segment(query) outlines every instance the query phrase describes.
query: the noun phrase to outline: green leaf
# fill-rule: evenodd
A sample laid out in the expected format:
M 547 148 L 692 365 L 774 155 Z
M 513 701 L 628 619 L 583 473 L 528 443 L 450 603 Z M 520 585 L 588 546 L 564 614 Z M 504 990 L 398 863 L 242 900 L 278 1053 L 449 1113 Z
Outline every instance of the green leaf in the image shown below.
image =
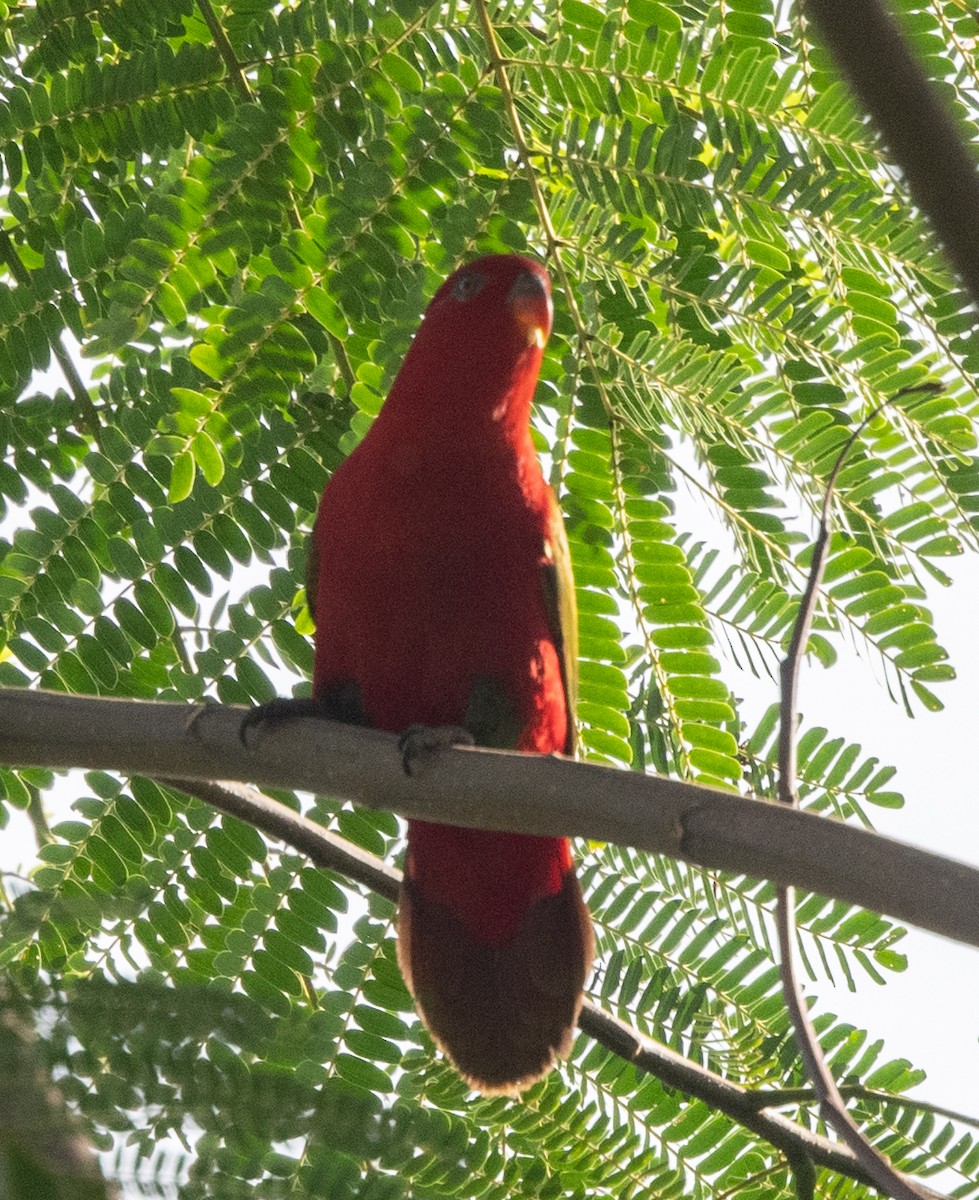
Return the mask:
M 399 87 L 409 92 L 421 92 L 424 86 L 422 76 L 404 57 L 392 52 L 383 56 L 380 63 L 380 68 L 388 79 Z
M 0 285 L 0 684 L 185 704 L 191 735 L 209 699 L 244 704 L 311 694 L 317 648 L 304 590 L 320 493 L 382 411 L 431 296 L 458 265 L 487 253 L 546 254 L 555 311 L 533 404 L 532 438 L 565 516 L 578 599 L 580 756 L 626 769 L 770 796 L 777 776 L 777 674 L 798 608 L 829 474 L 848 437 L 860 429 L 836 481 L 829 561 L 807 650 L 845 692 L 850 671 L 871 667 L 886 705 L 937 709 L 955 669 L 935 620 L 949 557 L 974 551 L 979 521 L 977 314 L 808 22 L 771 0 L 508 3 L 486 6 L 492 37 L 471 12 L 410 1 L 217 5 L 217 32 L 190 3 L 47 3 L 3 6 L 0 106 L 6 272 Z M 1 862 L 0 952 L 48 1071 L 92 1146 L 112 1182 L 236 1198 L 280 1192 L 339 1198 L 793 1196 L 795 1183 L 780 1151 L 730 1117 L 580 1037 L 570 1060 L 521 1099 L 473 1098 L 423 1028 L 398 967 L 393 905 L 248 823 L 140 776 L 0 768 L 0 826 L 17 810 L 50 821 L 56 836 Z M 773 885 L 610 844 L 577 846 L 578 868 L 601 948 L 592 990 L 623 1020 L 726 1079 L 775 1089 L 800 1085 L 771 940 Z M 861 1099 L 860 1128 L 902 1169 L 971 1195 L 979 1169 L 973 1129 L 912 1103 L 920 1072 L 876 1035 L 840 1022 L 817 1002 L 812 1015 L 844 1083 L 874 1081 L 889 1103 Z M 416 422 L 405 421 L 362 501 L 391 495 L 407 530 L 368 529 L 360 541 L 379 582 L 365 602 L 396 613 L 418 578 L 457 572 L 496 536 L 476 527 L 462 553 L 443 497 L 422 524 L 412 518 Z M 820 818 L 862 823 L 901 804 L 886 743 L 870 728 L 827 726 L 800 725 L 800 803 Z M 875 988 L 905 964 L 899 925 L 816 895 L 798 904 L 800 960 L 816 982 Z M 903 36 L 973 141 L 979 26 L 969 5 L 920 0 L 899 6 Z M 422 446 L 465 492 L 462 504 L 493 519 L 510 511 L 466 456 L 480 390 L 446 396 L 435 372 Z M 289 809 L 393 863 L 404 845 L 392 814 L 349 806 L 324 780 L 320 797 L 268 788 Z M 488 327 L 478 319 L 439 354 L 462 355 L 474 384 Z M 422 644 L 388 648 L 399 685 L 427 658 Z M 320 646 L 347 635 L 321 613 Z M 827 1186 L 861 1196 L 867 1188 L 844 1175 Z M 49 374 L 63 348 L 77 369 Z
M 194 485 L 196 462 L 195 456 L 190 451 L 183 451 L 174 459 L 168 492 L 169 501 L 174 504 L 186 499 L 191 494 Z
M 667 5 L 651 0 L 630 0 L 627 6 L 630 17 L 648 26 L 653 26 L 668 32 L 678 32 L 682 27 L 681 19 Z
M 220 452 L 206 431 L 202 430 L 195 435 L 191 444 L 191 452 L 194 461 L 201 471 L 208 484 L 217 488 L 224 476 L 225 464 Z

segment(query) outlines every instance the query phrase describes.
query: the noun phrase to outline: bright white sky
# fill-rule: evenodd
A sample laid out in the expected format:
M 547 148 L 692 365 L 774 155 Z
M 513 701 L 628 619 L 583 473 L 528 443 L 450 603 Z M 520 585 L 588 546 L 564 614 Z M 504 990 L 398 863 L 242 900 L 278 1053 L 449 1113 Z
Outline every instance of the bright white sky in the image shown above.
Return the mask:
M 940 715 L 921 711 L 912 721 L 890 700 L 866 661 L 841 662 L 830 671 L 807 664 L 800 680 L 799 705 L 805 726 L 824 725 L 833 733 L 861 743 L 866 752 L 899 769 L 892 786 L 906 797 L 904 810 L 867 809 L 879 832 L 979 867 L 979 813 L 976 777 L 969 765 L 968 747 L 978 739 L 976 694 L 979 677 L 979 637 L 977 631 L 979 556 L 968 555 L 940 565 L 956 578 L 952 588 L 931 587 L 929 599 L 939 637 L 959 675 L 954 682 L 934 688 L 947 707 Z M 897 948 L 909 956 L 908 971 L 890 976 L 884 988 L 863 977 L 856 995 L 841 987 L 820 986 L 821 1006 L 886 1040 L 886 1059 L 904 1057 L 928 1072 L 928 1079 L 914 1094 L 973 1116 L 979 1116 L 975 1082 L 979 1074 L 979 951 L 913 929 Z M 757 715 L 774 696 L 763 688 Z M 744 694 L 754 696 L 759 686 L 746 684 Z

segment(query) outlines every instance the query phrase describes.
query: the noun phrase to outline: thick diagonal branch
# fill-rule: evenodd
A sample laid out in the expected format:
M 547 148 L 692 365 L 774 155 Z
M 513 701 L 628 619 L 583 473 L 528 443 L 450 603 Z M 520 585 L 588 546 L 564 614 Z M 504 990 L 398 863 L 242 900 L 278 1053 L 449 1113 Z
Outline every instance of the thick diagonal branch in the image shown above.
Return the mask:
M 873 1182 L 852 1152 L 800 1126 L 778 1113 L 762 1111 L 757 1093 L 732 1082 L 646 1037 L 587 1000 L 579 1017 L 578 1027 L 609 1050 L 665 1083 L 727 1115 L 781 1151 L 797 1172 L 805 1161 L 865 1184 Z M 337 871 L 396 902 L 401 876 L 399 871 L 275 800 L 245 786 L 171 778 L 169 784 L 221 811 L 246 821 L 267 834 L 309 857 L 317 866 Z

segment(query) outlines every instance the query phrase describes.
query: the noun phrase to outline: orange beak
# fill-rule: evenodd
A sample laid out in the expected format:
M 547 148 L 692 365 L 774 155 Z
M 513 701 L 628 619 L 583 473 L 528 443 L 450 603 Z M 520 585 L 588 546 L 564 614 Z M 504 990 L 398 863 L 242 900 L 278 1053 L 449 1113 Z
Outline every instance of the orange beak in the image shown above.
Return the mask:
M 518 324 L 526 331 L 528 344 L 543 349 L 551 330 L 553 317 L 553 306 L 548 281 L 544 275 L 528 270 L 522 272 L 512 284 L 507 298 Z

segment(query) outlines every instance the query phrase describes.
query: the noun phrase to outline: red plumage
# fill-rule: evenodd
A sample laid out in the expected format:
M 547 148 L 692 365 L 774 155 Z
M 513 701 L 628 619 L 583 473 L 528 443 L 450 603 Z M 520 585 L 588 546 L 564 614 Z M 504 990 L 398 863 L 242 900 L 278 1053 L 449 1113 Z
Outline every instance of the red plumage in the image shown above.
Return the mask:
M 378 418 L 325 488 L 316 524 L 309 596 L 317 626 L 313 693 L 344 718 L 399 733 L 412 724 L 467 726 L 478 742 L 542 753 L 572 750 L 575 630 L 565 535 L 556 503 L 542 475 L 529 431 L 530 405 L 551 320 L 549 280 L 541 265 L 520 256 L 487 256 L 458 270 L 435 295 Z M 426 1024 L 465 1077 L 482 1091 L 515 1091 L 542 1075 L 569 1046 L 593 947 L 590 923 L 576 881 L 567 839 L 484 832 L 411 821 L 399 926 L 399 960 Z

